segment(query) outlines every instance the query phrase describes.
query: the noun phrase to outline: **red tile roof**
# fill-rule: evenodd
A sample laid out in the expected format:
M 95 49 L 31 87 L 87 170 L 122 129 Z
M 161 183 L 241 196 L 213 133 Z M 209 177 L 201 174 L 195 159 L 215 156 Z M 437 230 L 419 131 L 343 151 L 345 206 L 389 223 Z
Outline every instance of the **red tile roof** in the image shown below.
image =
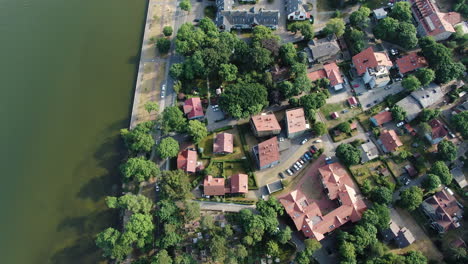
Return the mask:
M 317 239 L 319 241 L 323 239 L 326 234 L 336 229 L 350 221 L 355 222 L 360 220 L 363 212 L 367 209 L 362 197 L 357 193 L 358 191 L 350 176 L 340 164 L 334 163 L 319 168 L 325 188 L 333 192 L 329 199 L 339 199 L 341 206 L 337 208 L 325 215 L 323 215 L 316 202 L 310 201 L 307 198 L 300 190 L 296 190 L 279 199 L 288 214 L 294 222 L 297 229 L 302 231 L 305 236 Z
M 354 97 L 350 97 L 352 98 L 348 98 L 348 103 L 350 106 L 357 105 L 358 103 L 357 99 Z
M 370 47 L 365 50 L 359 53 L 352 57 L 352 60 L 355 67 L 357 71 L 358 75 L 362 75 L 366 72 L 367 68 L 374 68 L 378 66 L 384 66 L 391 67 L 392 63 L 388 57 L 389 56 L 385 53 L 381 52 L 374 52 L 372 47 Z
M 336 119 L 339 118 L 339 114 L 336 112 L 334 112 L 330 114 L 330 116 L 332 119 Z
M 219 133 L 221 134 L 217 134 L 214 140 L 213 145 L 213 152 L 216 153 L 232 153 L 233 151 L 233 135 L 229 133 Z
M 459 226 L 458 220 L 454 217 L 456 216 L 460 217 L 462 216 L 460 207 L 458 206 L 456 198 L 445 190 L 441 190 L 443 191 L 438 192 L 432 196 L 426 199 L 423 203 L 432 207 L 436 214 L 439 219 L 436 220 L 437 223 L 446 230 L 450 228 Z
M 448 12 L 443 15 L 443 19 L 445 20 L 453 26 L 457 24 L 462 22 L 463 20 L 461 14 L 456 12 Z
M 306 130 L 307 126 L 304 112 L 303 108 L 298 108 L 294 109 L 288 110 L 285 113 L 286 117 L 286 121 L 288 130 L 288 133 L 294 133 Z
M 432 128 L 432 132 L 431 135 L 432 139 L 443 138 L 447 136 L 448 135 L 448 131 L 444 128 L 443 123 L 436 119 L 434 119 L 429 122 L 429 124 Z
M 420 68 L 426 67 L 429 65 L 424 57 L 418 55 L 417 52 L 412 52 L 407 55 L 397 59 L 396 62 L 400 72 L 402 74 L 413 71 Z
M 261 115 L 252 116 L 252 118 L 251 119 L 257 131 L 261 132 L 268 131 L 281 130 L 281 128 L 274 114 L 259 114 Z
M 186 149 L 185 151 L 180 152 L 177 158 L 177 168 L 185 171 L 190 173 L 194 173 L 196 170 L 197 159 L 197 155 L 196 151 Z
M 276 161 L 279 161 L 280 157 L 279 148 L 277 138 L 276 136 L 269 139 L 267 140 L 262 142 L 257 145 L 258 149 L 258 153 L 259 167 L 263 167 Z
M 248 193 L 248 175 L 244 174 L 235 174 L 230 177 L 231 191 L 231 193 Z
M 381 112 L 372 117 L 372 118 L 377 125 L 381 125 L 389 122 L 393 120 L 393 119 L 392 115 L 390 111 L 384 111 L 382 112 Z
M 223 178 L 214 178 L 210 175 L 209 175 L 205 177 L 203 185 L 204 187 L 204 194 L 207 195 L 211 196 L 216 195 L 225 195 L 225 179 Z
M 394 151 L 399 147 L 403 145 L 395 131 L 396 130 L 384 130 L 381 134 L 379 138 L 382 143 L 389 152 L 393 152 Z
M 461 17 L 458 17 L 458 15 L 454 14 L 456 12 L 446 13 L 441 13 L 435 4 L 434 4 L 429 0 L 411 0 L 409 1 L 412 6 L 413 12 L 420 24 L 422 24 L 425 31 L 427 35 L 434 36 L 446 32 L 455 32 L 453 26 L 457 21 L 461 21 Z
M 330 81 L 331 86 L 335 86 L 339 84 L 342 84 L 343 82 L 339 68 L 335 62 L 327 64 L 324 65 L 324 69 L 327 75 L 327 77 Z
M 203 109 L 200 98 L 196 97 L 192 97 L 194 98 L 187 99 L 184 103 L 184 107 L 183 105 L 184 112 L 187 116 L 190 119 L 204 116 Z
M 351 123 L 350 126 L 351 130 L 357 129 L 357 121 L 355 121 Z
M 314 71 L 307 74 L 307 76 L 311 81 L 315 81 L 320 79 L 325 78 L 327 77 L 326 72 L 324 69 L 319 69 L 321 70 Z

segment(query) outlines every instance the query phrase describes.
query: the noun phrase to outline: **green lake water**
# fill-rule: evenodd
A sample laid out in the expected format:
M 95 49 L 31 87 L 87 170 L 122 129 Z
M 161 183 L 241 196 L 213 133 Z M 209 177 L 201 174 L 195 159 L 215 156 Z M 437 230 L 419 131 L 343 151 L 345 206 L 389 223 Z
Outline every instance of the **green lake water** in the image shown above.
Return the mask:
M 104 196 L 118 194 L 119 176 L 117 168 L 125 153 L 118 135 L 120 128 L 128 126 L 139 52 L 147 0 L 0 0 L 0 171 L 1 175 L 0 192 L 0 249 L 1 263 L 16 264 L 53 263 L 97 263 L 103 260 L 94 244 L 94 235 L 108 226 L 117 224 L 118 217 L 115 212 L 105 209 Z

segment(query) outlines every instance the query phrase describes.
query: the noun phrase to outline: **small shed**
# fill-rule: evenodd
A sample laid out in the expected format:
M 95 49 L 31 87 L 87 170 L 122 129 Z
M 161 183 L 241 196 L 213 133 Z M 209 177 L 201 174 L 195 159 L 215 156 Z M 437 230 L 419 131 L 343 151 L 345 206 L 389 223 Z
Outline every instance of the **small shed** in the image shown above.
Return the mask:
M 375 19 L 379 20 L 383 19 L 387 17 L 387 11 L 384 10 L 384 8 L 379 8 L 374 10 L 373 11 L 373 15 L 375 18 Z
M 348 100 L 347 100 L 349 105 L 352 106 L 356 106 L 358 103 L 357 99 L 354 97 L 350 97 L 352 98 L 348 98 Z
M 335 119 L 339 118 L 339 114 L 336 112 L 332 112 L 334 113 L 331 113 L 330 117 L 333 119 Z

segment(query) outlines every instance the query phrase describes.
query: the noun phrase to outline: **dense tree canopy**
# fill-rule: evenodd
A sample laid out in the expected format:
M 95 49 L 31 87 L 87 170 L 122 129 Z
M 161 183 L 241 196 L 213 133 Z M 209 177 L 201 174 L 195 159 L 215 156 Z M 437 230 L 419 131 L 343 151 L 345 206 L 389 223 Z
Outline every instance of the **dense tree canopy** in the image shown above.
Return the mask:
M 403 87 L 409 91 L 413 91 L 421 87 L 421 84 L 419 80 L 413 75 L 409 75 L 403 79 L 401 83 Z
M 404 208 L 409 209 L 407 210 L 412 211 L 416 209 L 422 202 L 423 194 L 423 192 L 420 187 L 414 186 L 411 187 L 406 189 L 401 192 L 400 197 L 400 205 Z
M 190 1 L 188 0 L 182 0 L 179 5 L 180 8 L 185 11 L 190 12 L 192 7 Z
M 350 144 L 344 143 L 345 144 L 340 144 L 336 149 L 336 155 L 344 164 L 348 166 L 357 164 L 360 162 L 360 158 L 361 154 L 360 150 Z
M 169 107 L 165 107 L 163 113 L 162 112 L 161 129 L 165 135 L 166 134 L 170 132 L 181 132 L 185 130 L 186 124 L 186 120 L 184 116 L 182 111 L 176 106 L 167 106 Z
M 365 28 L 369 25 L 370 19 L 369 17 L 371 13 L 371 11 L 369 8 L 362 6 L 359 9 L 351 14 L 349 20 L 350 18 L 350 24 L 355 27 L 362 28 L 360 29 Z
M 419 115 L 418 117 L 420 121 L 425 122 L 427 122 L 433 119 L 438 117 L 440 114 L 440 110 L 438 109 L 423 109 Z
M 163 171 L 160 181 L 161 188 L 161 192 L 163 197 L 168 199 L 181 200 L 188 198 L 192 196 L 191 191 L 191 186 L 188 175 L 184 171 L 178 170 L 173 171 Z
M 364 224 L 369 224 L 373 225 L 380 231 L 387 229 L 389 227 L 390 219 L 390 212 L 389 208 L 385 205 L 380 204 L 376 203 L 372 208 L 364 212 L 361 222 Z
M 220 66 L 219 75 L 223 80 L 227 82 L 231 82 L 237 79 L 237 75 L 238 71 L 237 66 L 233 64 L 221 64 Z
M 321 122 L 316 122 L 312 127 L 312 132 L 317 136 L 321 136 L 327 133 L 327 128 L 325 124 Z
M 437 175 L 440 179 L 442 184 L 448 185 L 451 183 L 453 178 L 451 173 L 445 162 L 441 161 L 436 161 L 432 166 L 430 170 L 430 173 Z
M 416 72 L 416 76 L 420 82 L 422 86 L 425 86 L 432 82 L 435 78 L 435 73 L 432 69 L 426 68 L 421 68 Z
M 166 137 L 165 139 L 164 137 L 156 147 L 156 151 L 157 155 L 163 159 L 176 157 L 178 155 L 179 149 L 179 145 L 178 141 L 171 137 Z
M 422 182 L 422 187 L 428 191 L 432 191 L 438 188 L 441 184 L 441 182 L 438 176 L 434 174 L 427 174 L 425 179 Z
M 128 159 L 124 164 L 123 163 L 120 167 L 121 172 L 127 182 L 134 179 L 140 182 L 147 180 L 160 174 L 160 170 L 153 161 L 147 160 L 143 157 L 137 157 Z
M 145 196 L 140 194 L 136 195 L 131 193 L 128 193 L 120 197 L 114 197 L 110 196 L 106 197 L 106 203 L 109 208 L 118 208 L 128 210 L 134 213 L 139 213 L 148 214 L 152 209 L 154 205 L 152 201 Z
M 163 34 L 168 37 L 169 36 L 171 36 L 173 32 L 173 28 L 170 26 L 165 26 L 163 29 Z
M 440 158 L 446 161 L 452 161 L 456 159 L 458 150 L 456 146 L 452 141 L 444 140 L 440 142 L 437 147 Z
M 169 39 L 163 38 L 158 38 L 156 41 L 156 45 L 159 52 L 163 54 L 164 54 L 168 53 L 170 49 L 171 41 Z
M 136 246 L 141 249 L 145 247 L 146 245 L 151 243 L 153 237 L 152 232 L 154 229 L 154 225 L 152 221 L 152 216 L 145 214 L 137 213 L 131 215 L 128 221 L 125 226 L 125 231 L 122 236 L 125 244 L 131 244 L 135 243 Z
M 267 96 L 267 92 L 266 88 L 262 85 L 258 83 L 236 83 L 238 84 L 233 84 L 226 87 L 225 92 L 221 96 L 219 102 L 220 106 L 229 114 L 235 118 L 246 118 L 252 115 L 259 113 L 262 109 L 268 105 Z
M 331 35 L 334 34 L 338 37 L 342 36 L 345 32 L 345 23 L 343 19 L 341 18 L 331 18 L 327 23 L 324 29 L 323 30 L 327 35 Z
M 459 113 L 452 117 L 452 120 L 453 124 L 458 131 L 460 132 L 465 139 L 468 139 L 468 111 L 464 111 L 460 113 Z
M 349 28 L 351 29 L 347 30 L 345 36 L 348 41 L 351 45 L 351 50 L 353 54 L 356 54 L 360 52 L 364 49 L 366 44 L 365 39 L 365 33 L 362 31 L 358 29 L 354 28 Z
M 344 133 L 350 133 L 351 131 L 351 127 L 349 122 L 345 121 L 346 122 L 341 122 L 343 123 L 338 124 L 336 128 L 340 131 Z
M 389 205 L 392 201 L 392 191 L 388 188 L 384 186 L 379 186 L 375 188 L 374 188 L 371 193 L 371 197 L 374 202 L 386 205 Z
M 163 249 L 164 250 L 159 251 L 153 258 L 151 262 L 151 264 L 172 264 L 173 262 L 172 258 L 169 255 L 167 251 Z
M 189 121 L 188 130 L 188 134 L 192 137 L 193 141 L 197 144 L 204 138 L 208 135 L 208 132 L 206 127 L 205 124 L 197 120 L 191 120 Z
M 394 105 L 391 109 L 392 116 L 394 120 L 401 121 L 405 119 L 407 114 L 405 110 L 401 107 L 398 105 Z
M 126 146 L 130 151 L 134 153 L 143 152 L 150 152 L 155 143 L 153 138 L 150 133 L 152 128 L 155 124 L 152 122 L 145 122 L 137 125 L 133 130 L 123 129 L 120 132 Z
M 416 29 L 412 23 L 408 22 L 400 21 L 394 18 L 390 17 L 386 17 L 378 22 L 377 26 L 375 27 L 373 31 L 376 38 L 382 39 L 399 45 L 406 49 L 410 49 L 416 46 L 418 42 L 417 34 Z
M 300 31 L 302 35 L 303 35 L 305 40 L 311 40 L 314 36 L 314 29 L 312 24 L 308 21 L 298 21 L 288 24 L 288 30 L 291 31 L 295 33 L 299 31 Z
M 411 5 L 407 2 L 397 2 L 392 8 L 389 14 L 389 16 L 399 21 L 410 22 L 411 22 L 412 18 Z

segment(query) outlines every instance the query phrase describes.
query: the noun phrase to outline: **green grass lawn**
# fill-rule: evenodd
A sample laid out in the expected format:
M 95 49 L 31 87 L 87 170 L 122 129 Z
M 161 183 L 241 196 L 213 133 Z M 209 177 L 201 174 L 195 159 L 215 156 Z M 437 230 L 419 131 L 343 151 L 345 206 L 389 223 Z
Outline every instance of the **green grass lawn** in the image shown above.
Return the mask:
M 354 117 L 361 112 L 360 108 L 355 107 L 350 109 L 346 102 L 340 102 L 342 103 L 327 104 L 320 108 L 320 111 L 326 119 L 327 120 L 326 124 L 329 129 L 333 128 L 338 125 L 338 124 L 348 120 Z M 335 119 L 331 119 L 330 114 L 334 112 L 336 112 L 339 114 L 339 118 Z M 350 110 L 346 113 L 342 113 L 341 111 L 344 110 L 345 109 Z
M 362 187 L 363 183 L 368 179 L 370 180 L 371 186 L 375 187 L 383 185 L 389 187 L 390 185 L 393 186 L 389 189 L 393 189 L 396 183 L 394 179 L 391 175 L 385 176 L 380 175 L 377 169 L 378 167 L 385 166 L 382 161 L 374 161 L 370 162 L 360 165 L 356 165 L 349 168 L 359 186 Z
M 243 162 L 225 162 L 224 166 L 224 170 L 226 177 L 230 177 L 232 175 L 239 173 L 245 174 L 246 172 Z
M 381 0 L 367 0 L 366 3 L 363 4 L 363 6 L 367 7 L 372 10 L 378 8 L 385 6 L 388 2 L 389 1 Z
M 242 148 L 238 130 L 235 128 L 227 130 L 222 132 L 230 133 L 234 135 L 234 142 L 233 153 L 225 155 L 217 155 L 213 154 L 213 141 L 216 133 L 212 133 L 202 140 L 198 145 L 199 148 L 203 148 L 203 158 L 208 158 L 209 157 L 217 161 L 237 159 L 241 159 L 245 156 Z

